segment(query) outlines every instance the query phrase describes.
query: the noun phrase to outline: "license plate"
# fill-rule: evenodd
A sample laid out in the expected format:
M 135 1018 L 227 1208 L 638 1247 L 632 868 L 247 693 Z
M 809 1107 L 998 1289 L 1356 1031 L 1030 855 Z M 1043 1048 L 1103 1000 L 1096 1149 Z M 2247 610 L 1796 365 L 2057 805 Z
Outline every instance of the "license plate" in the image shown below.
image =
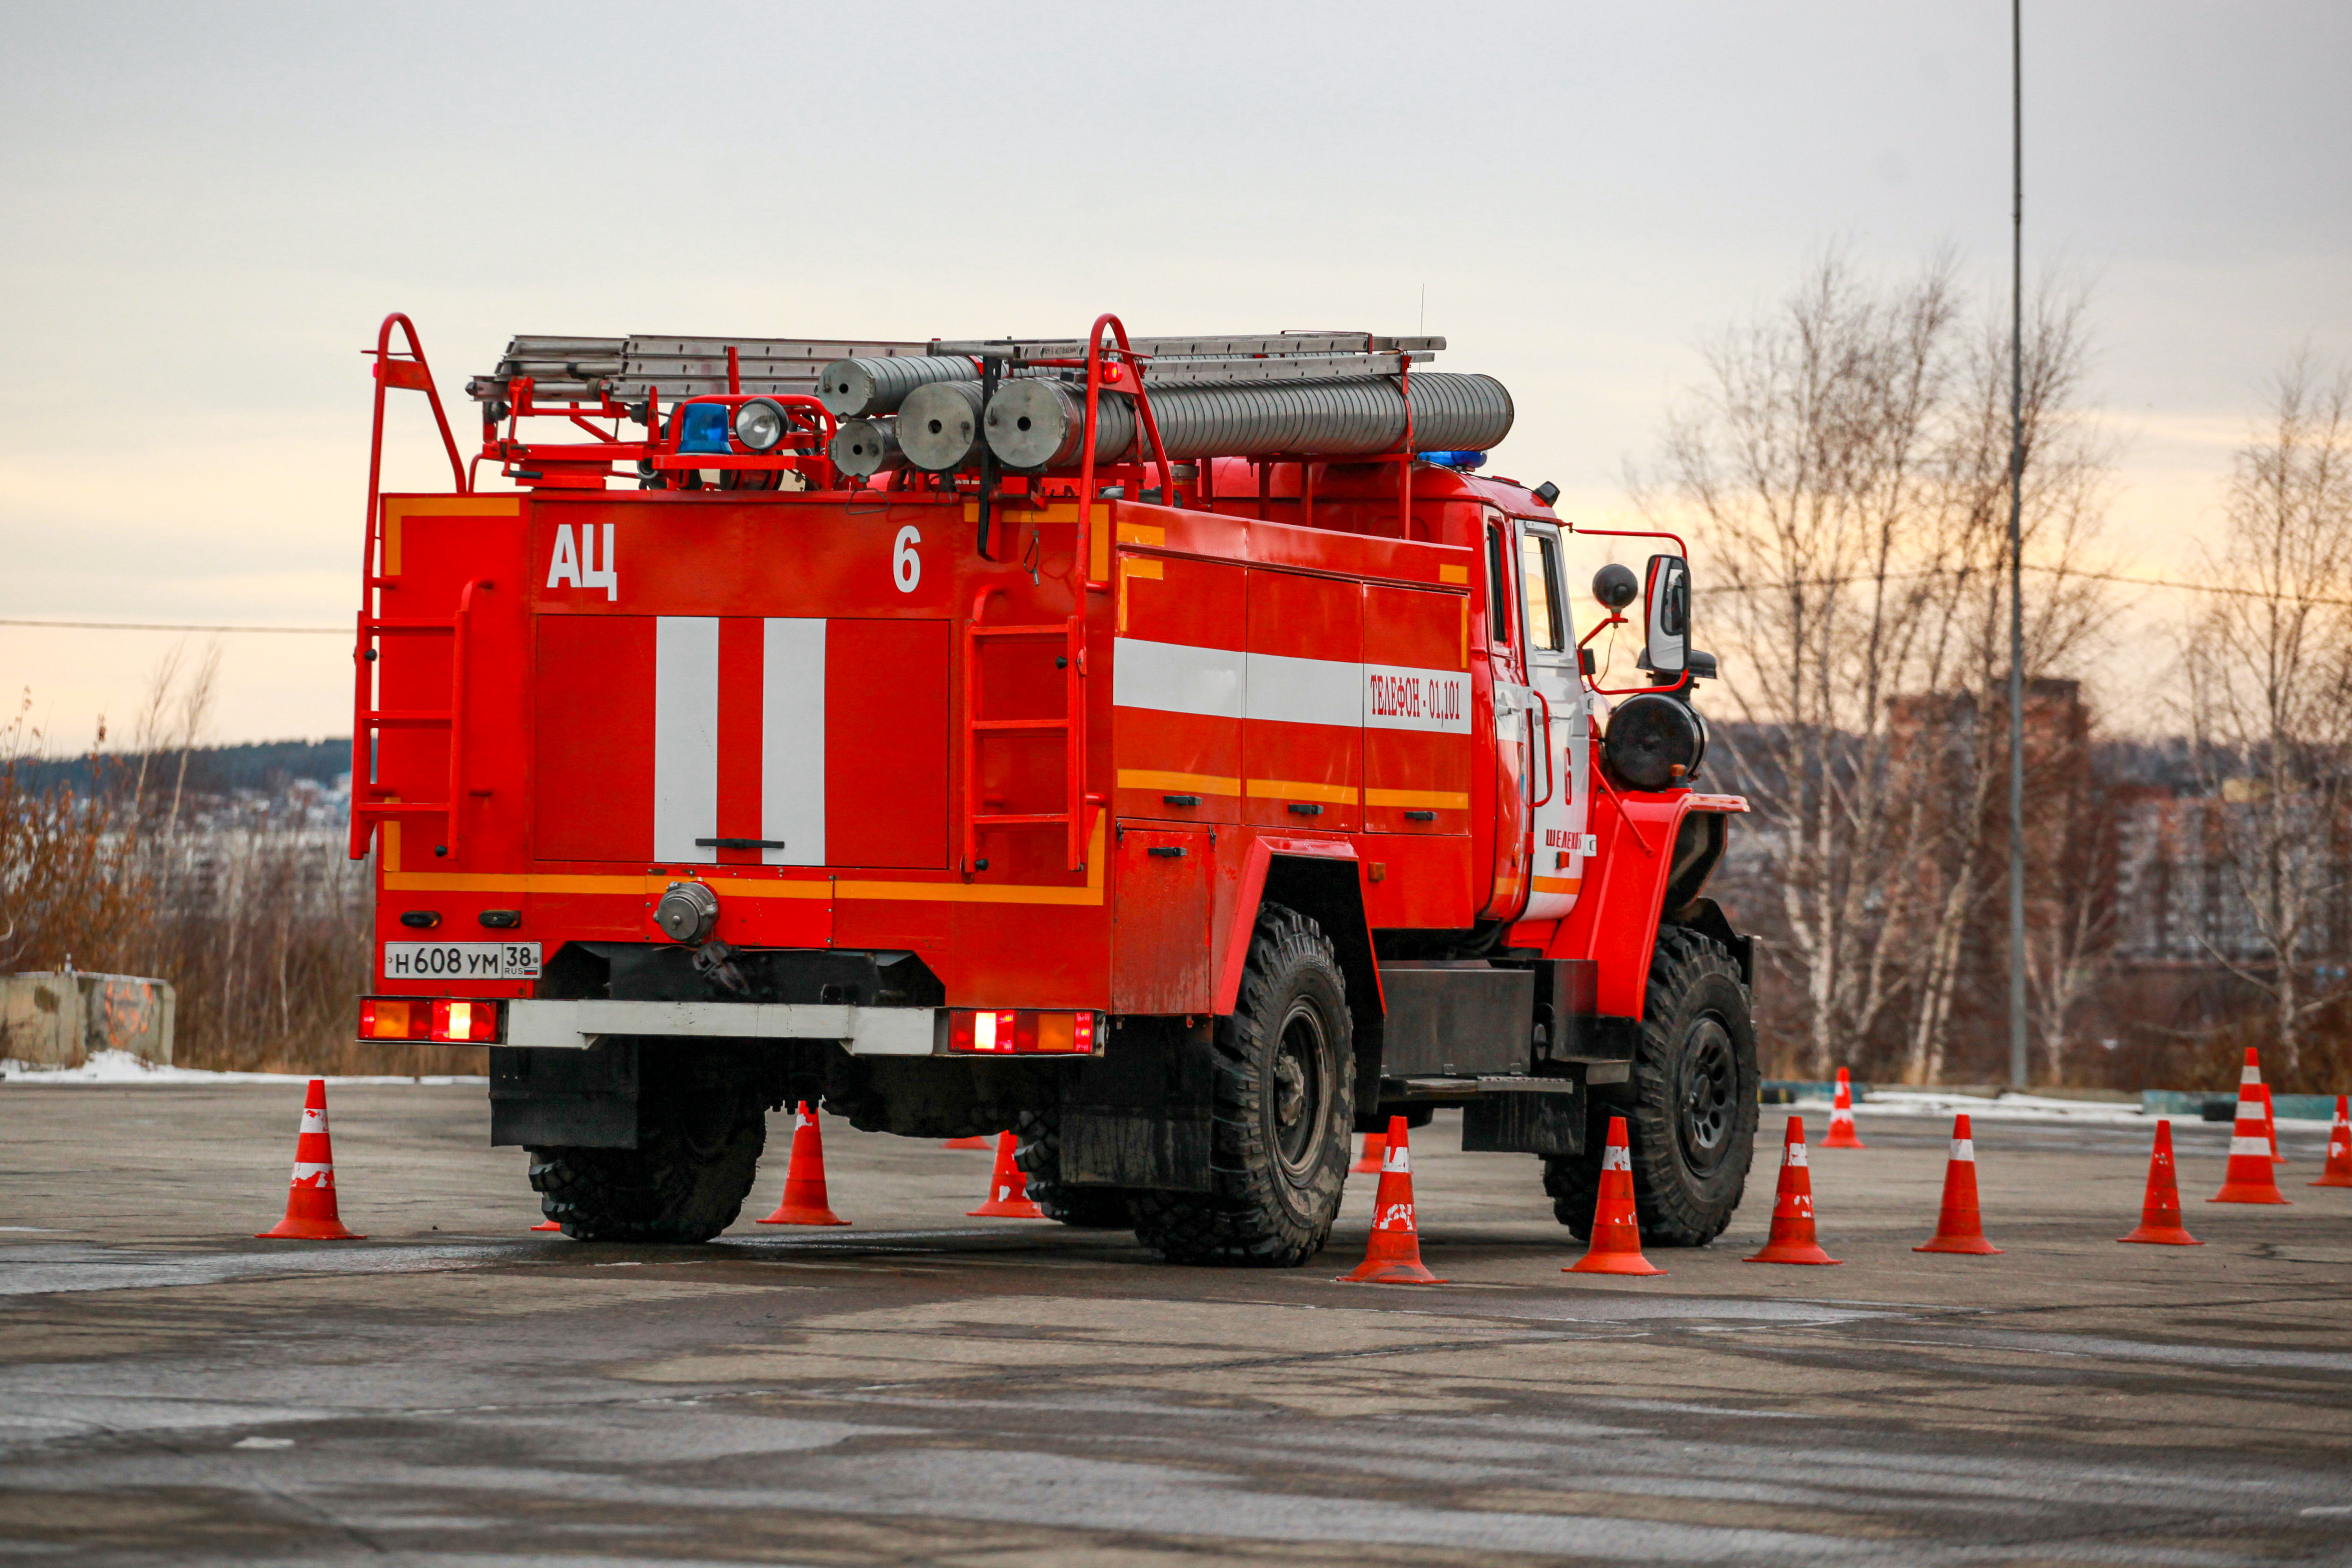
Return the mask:
M 383 974 L 386 981 L 494 980 L 504 981 L 537 979 L 541 973 L 541 943 L 534 942 L 387 942 L 383 944 Z

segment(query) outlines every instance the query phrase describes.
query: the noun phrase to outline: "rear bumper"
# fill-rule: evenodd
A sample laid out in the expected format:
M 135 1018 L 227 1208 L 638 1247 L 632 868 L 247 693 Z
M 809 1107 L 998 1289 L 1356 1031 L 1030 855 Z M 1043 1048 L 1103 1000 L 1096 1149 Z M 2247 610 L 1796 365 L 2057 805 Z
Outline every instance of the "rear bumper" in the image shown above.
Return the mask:
M 586 1049 L 604 1035 L 821 1040 L 836 1042 L 856 1056 L 929 1056 L 945 1050 L 945 1010 L 923 1007 L 871 1007 L 828 1004 L 518 999 L 507 1002 L 505 1045 L 521 1047 Z

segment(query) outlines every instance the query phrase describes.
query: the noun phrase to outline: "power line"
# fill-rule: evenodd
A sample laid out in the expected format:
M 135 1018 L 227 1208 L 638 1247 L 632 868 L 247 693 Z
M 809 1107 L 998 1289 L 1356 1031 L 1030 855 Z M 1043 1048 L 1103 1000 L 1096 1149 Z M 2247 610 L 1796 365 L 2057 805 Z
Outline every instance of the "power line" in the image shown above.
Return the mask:
M 2254 598 L 2275 598 L 2305 605 L 2352 607 L 2352 599 L 2322 595 L 2304 596 L 2284 592 L 2224 584 L 2136 576 L 2068 566 L 2053 566 L 2027 563 L 2021 568 L 2025 572 L 2188 592 Z M 1718 584 L 1706 592 L 1724 594 L 1781 592 L 1799 587 L 1845 587 L 1879 580 L 1874 574 L 1810 578 L 1759 584 Z M 1936 568 L 1888 572 L 1883 574 L 1885 581 L 1907 581 L 1934 576 L 1990 575 L 1990 570 L 1981 568 Z
M 313 635 L 352 635 L 352 626 L 334 626 L 215 625 L 179 623 L 131 623 L 0 618 L 0 626 L 79 629 Z
M 2068 568 L 2054 568 L 2029 563 L 2024 569 L 2123 584 L 2175 589 L 2183 591 L 2258 598 L 2273 598 L 2302 604 L 2352 607 L 2352 599 L 2326 596 L 2301 596 L 2288 592 L 2235 586 L 2230 584 L 2189 583 L 2173 580 L 2147 578 Z

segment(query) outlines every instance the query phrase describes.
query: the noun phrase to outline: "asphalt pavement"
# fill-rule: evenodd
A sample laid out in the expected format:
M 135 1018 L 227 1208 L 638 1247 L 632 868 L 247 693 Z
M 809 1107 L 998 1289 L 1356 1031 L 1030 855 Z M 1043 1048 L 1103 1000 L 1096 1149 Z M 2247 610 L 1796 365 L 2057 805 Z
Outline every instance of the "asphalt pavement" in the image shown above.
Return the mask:
M 1746 1205 L 1715 1247 L 1651 1253 L 1664 1278 L 1625 1281 L 1561 1273 L 1580 1250 L 1551 1218 L 1533 1157 L 1458 1152 L 1459 1121 L 1443 1116 L 1413 1143 L 1424 1257 L 1448 1285 L 1389 1289 L 1333 1282 L 1363 1255 L 1372 1178 L 1355 1177 L 1332 1249 L 1301 1270 L 1241 1271 L 1165 1267 L 1123 1234 L 974 1218 L 990 1156 L 824 1125 L 839 1230 L 759 1227 L 781 1184 L 790 1118 L 772 1118 L 769 1158 L 743 1221 L 704 1248 L 585 1245 L 526 1230 L 539 1217 L 519 1150 L 490 1150 L 479 1087 L 341 1086 L 331 1100 L 343 1216 L 366 1240 L 317 1245 L 252 1240 L 282 1211 L 299 1085 L 59 1086 L 0 1083 L 0 1560 L 48 1563 L 724 1564 L 1676 1563 L 2352 1563 L 2352 1190 L 2315 1189 L 2321 1139 L 2288 1131 L 2284 1207 L 2212 1206 L 2229 1128 L 2176 1122 L 2191 1248 L 2116 1246 L 2138 1217 L 2149 1127 L 1977 1121 L 1986 1228 L 2003 1257 L 1922 1256 L 1943 1173 L 1944 1125 L 1861 1116 L 1868 1151 L 1813 1153 L 1821 1236 L 1841 1268 L 1746 1266 L 1767 1226 L 1781 1111 L 1770 1107 Z

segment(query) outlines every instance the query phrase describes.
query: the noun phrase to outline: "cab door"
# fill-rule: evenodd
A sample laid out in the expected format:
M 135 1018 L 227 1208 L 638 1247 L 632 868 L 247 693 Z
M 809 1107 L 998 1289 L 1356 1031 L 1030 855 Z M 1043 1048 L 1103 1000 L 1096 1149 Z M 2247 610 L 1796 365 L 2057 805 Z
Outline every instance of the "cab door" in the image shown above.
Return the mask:
M 1529 895 L 1523 917 L 1531 921 L 1564 918 L 1574 907 L 1580 887 L 1584 857 L 1590 738 L 1582 679 L 1565 591 L 1562 542 L 1555 524 L 1516 521 L 1518 599 L 1522 611 L 1520 641 L 1535 710 L 1528 721 L 1533 752 L 1529 770 L 1530 852 Z
M 1522 648 L 1524 611 L 1519 600 L 1517 561 L 1517 546 L 1513 524 L 1499 512 L 1488 512 L 1485 527 L 1485 627 L 1492 698 L 1492 763 L 1489 784 L 1493 829 L 1489 896 L 1479 918 L 1499 920 L 1518 919 L 1528 898 L 1531 866 L 1529 835 L 1533 799 L 1530 763 L 1542 760 L 1530 754 L 1531 726 L 1540 722 L 1539 706 L 1527 681 L 1527 666 Z

